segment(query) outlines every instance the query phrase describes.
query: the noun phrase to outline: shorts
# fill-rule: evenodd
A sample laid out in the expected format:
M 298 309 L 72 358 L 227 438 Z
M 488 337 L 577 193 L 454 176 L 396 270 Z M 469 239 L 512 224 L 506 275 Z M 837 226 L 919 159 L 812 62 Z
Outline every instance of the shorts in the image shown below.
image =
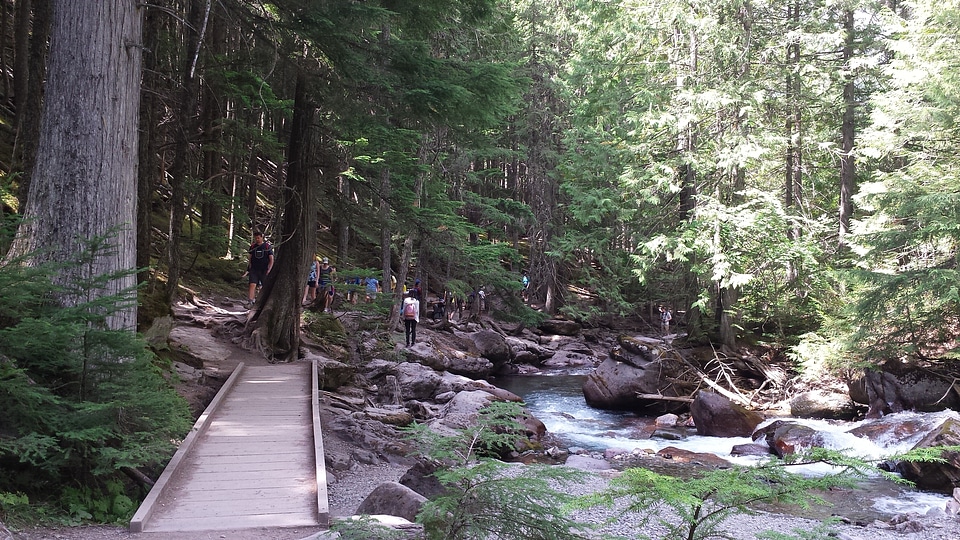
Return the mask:
M 315 281 L 309 281 L 308 280 L 307 285 L 310 288 L 314 288 L 317 286 L 317 282 Z
M 266 277 L 267 274 L 266 269 L 250 269 L 248 273 L 248 283 L 262 284 L 262 280 Z

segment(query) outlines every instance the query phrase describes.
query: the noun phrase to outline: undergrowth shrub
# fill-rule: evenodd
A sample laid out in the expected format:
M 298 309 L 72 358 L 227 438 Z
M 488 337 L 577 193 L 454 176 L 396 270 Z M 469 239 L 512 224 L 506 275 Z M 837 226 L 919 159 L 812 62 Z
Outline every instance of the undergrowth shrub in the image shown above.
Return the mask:
M 192 425 L 188 406 L 161 372 L 144 340 L 131 331 L 111 330 L 106 323 L 108 317 L 135 300 L 135 290 L 104 297 L 98 294 L 113 276 L 101 276 L 62 287 L 54 284 L 53 276 L 62 269 L 51 265 L 32 267 L 13 261 L 0 266 L 0 362 L 0 494 L 4 494 L 4 512 L 16 511 L 9 493 L 25 496 L 32 505 L 46 505 L 65 522 L 114 522 L 128 519 L 143 492 L 123 474 L 140 468 L 156 473 L 176 450 L 176 442 Z M 74 298 L 88 298 L 74 305 L 64 305 L 56 299 L 65 292 Z M 86 263 L 97 254 L 90 250 L 78 264 Z

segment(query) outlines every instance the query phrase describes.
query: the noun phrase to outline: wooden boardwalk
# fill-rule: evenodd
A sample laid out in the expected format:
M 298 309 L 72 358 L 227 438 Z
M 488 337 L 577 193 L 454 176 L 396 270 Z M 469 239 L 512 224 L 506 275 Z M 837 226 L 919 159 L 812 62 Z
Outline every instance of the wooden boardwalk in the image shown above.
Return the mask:
M 211 531 L 271 527 L 326 526 L 328 517 L 325 477 L 318 411 L 316 364 L 296 363 L 264 366 L 239 366 L 198 421 L 130 523 L 131 532 Z

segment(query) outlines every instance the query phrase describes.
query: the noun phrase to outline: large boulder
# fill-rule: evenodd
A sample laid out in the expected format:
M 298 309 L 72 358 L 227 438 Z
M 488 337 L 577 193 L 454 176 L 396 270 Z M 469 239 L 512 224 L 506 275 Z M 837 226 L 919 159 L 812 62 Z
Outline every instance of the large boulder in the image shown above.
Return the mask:
M 870 440 L 879 446 L 888 446 L 891 440 L 901 443 L 918 443 L 922 438 L 942 424 L 947 419 L 953 419 L 960 420 L 960 414 L 952 411 L 944 411 L 936 413 L 923 413 L 909 412 L 887 415 L 881 418 L 868 421 L 847 432 L 853 435 Z
M 671 460 L 675 463 L 691 464 L 713 468 L 722 468 L 729 467 L 730 463 L 722 458 L 710 453 L 697 452 L 668 446 L 658 451 L 656 455 L 662 458 Z
M 660 362 L 651 362 L 644 368 L 607 358 L 584 379 L 582 390 L 587 404 L 595 408 L 615 410 L 629 410 L 650 414 L 680 411 L 685 408 L 686 404 L 670 401 L 645 399 L 638 396 L 642 394 L 661 394 L 677 397 L 667 380 L 672 376 L 674 368 Z
M 850 420 L 855 418 L 859 412 L 858 407 L 848 394 L 819 390 L 813 390 L 796 395 L 789 402 L 792 416 L 799 418 L 808 418 L 827 419 Z
M 732 402 L 728 398 L 712 392 L 698 391 L 690 408 L 691 412 L 698 434 L 706 436 L 727 437 L 746 437 L 751 435 L 759 424 L 763 421 L 763 416 L 756 412 L 748 410 L 742 406 Z
M 438 390 L 441 380 L 440 374 L 428 367 L 417 363 L 405 362 L 396 365 L 395 371 L 397 388 L 399 389 L 399 400 L 426 400 L 434 397 Z
M 439 417 L 430 422 L 429 427 L 440 434 L 451 435 L 456 431 L 472 426 L 476 421 L 479 411 L 488 405 L 496 399 L 493 395 L 482 390 L 461 391 L 442 408 Z
M 494 401 L 504 400 L 493 392 L 481 389 L 476 390 L 467 390 L 457 393 L 450 401 L 445 404 L 436 418 L 429 422 L 428 426 L 436 432 L 445 435 L 453 435 L 458 431 L 475 425 L 480 411 Z M 539 419 L 526 412 L 521 417 L 516 419 L 524 428 L 526 438 L 533 440 L 539 440 L 546 435 L 546 426 Z M 496 393 L 508 399 L 515 394 L 500 390 Z
M 798 453 L 811 448 L 824 446 L 823 434 L 813 428 L 793 422 L 778 420 L 755 432 L 752 436 L 754 441 L 764 440 L 774 454 L 781 458 L 787 455 Z
M 440 469 L 440 465 L 437 461 L 425 459 L 420 459 L 399 478 L 399 483 L 415 491 L 426 498 L 431 499 L 445 494 L 446 490 L 437 478 L 436 474 Z
M 890 361 L 881 366 L 879 370 L 867 369 L 863 376 L 850 382 L 849 387 L 850 395 L 853 400 L 868 406 L 867 418 L 878 418 L 884 415 L 908 410 L 929 411 L 937 411 L 947 409 L 960 409 L 960 395 L 951 390 L 955 380 L 951 377 L 939 375 L 929 369 L 894 361 Z
M 494 371 L 494 364 L 486 358 L 476 356 L 464 355 L 452 361 L 448 369 L 452 373 L 474 379 L 485 379 Z
M 397 482 L 388 482 L 381 484 L 368 495 L 356 510 L 356 514 L 363 515 L 388 515 L 401 517 L 409 521 L 414 522 L 423 505 L 427 500 L 424 496 L 409 488 Z
M 489 360 L 495 367 L 509 362 L 512 357 L 512 350 L 502 335 L 492 330 L 482 330 L 472 335 L 473 340 L 480 356 Z
M 951 451 L 940 454 L 946 461 L 941 463 L 929 462 L 900 462 L 897 468 L 904 478 L 912 481 L 921 489 L 951 494 L 955 488 L 960 488 L 960 451 Z M 946 420 L 914 446 L 914 449 L 942 446 L 960 446 L 960 420 L 953 418 Z
M 450 368 L 454 360 L 443 350 L 437 348 L 432 344 L 426 341 L 419 341 L 412 346 L 404 349 L 407 362 L 415 362 L 433 369 L 437 371 L 444 371 Z

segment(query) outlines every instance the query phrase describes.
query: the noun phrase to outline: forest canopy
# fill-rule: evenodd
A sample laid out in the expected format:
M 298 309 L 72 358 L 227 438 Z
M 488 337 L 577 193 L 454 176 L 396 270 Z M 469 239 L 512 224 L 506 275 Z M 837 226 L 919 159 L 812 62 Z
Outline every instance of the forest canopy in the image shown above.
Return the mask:
M 139 75 L 134 91 L 116 91 L 140 116 L 112 121 L 137 127 L 136 146 L 115 162 L 137 165 L 110 182 L 126 194 L 136 218 L 118 220 L 120 251 L 137 257 L 113 261 L 113 272 L 138 269 L 140 329 L 171 308 L 186 275 L 236 284 L 254 228 L 266 231 L 278 261 L 257 307 L 265 352 L 281 360 L 296 354 L 300 290 L 313 256 L 327 256 L 340 269 L 406 285 L 419 278 L 429 293 L 464 295 L 481 288 L 504 300 L 503 317 L 527 322 L 556 313 L 592 325 L 613 314 L 655 325 L 657 306 L 669 306 L 689 339 L 730 348 L 763 341 L 841 367 L 892 360 L 950 360 L 955 354 L 958 317 L 957 243 L 960 220 L 955 141 L 960 89 L 956 71 L 959 10 L 949 2 L 829 0 L 682 2 L 585 2 L 562 0 L 473 0 L 411 2 L 166 0 L 145 4 L 111 0 L 134 15 L 135 47 L 124 46 L 115 61 Z M 30 187 L 76 177 L 76 194 L 100 180 L 57 160 L 56 140 L 70 140 L 68 116 L 88 108 L 64 74 L 82 65 L 61 61 L 58 47 L 78 31 L 60 22 L 71 2 L 6 0 L 2 5 L 3 133 L 1 187 L 4 218 L 42 224 L 29 209 L 50 207 Z M 90 239 L 82 224 L 99 213 L 78 211 L 71 234 Z M 24 256 L 24 245 L 6 235 L 7 261 Z M 519 302 L 521 272 L 530 276 L 529 303 Z M 23 224 L 33 250 L 50 242 Z M 99 13 L 108 27 L 120 11 Z M 90 48 L 120 43 L 110 36 Z

